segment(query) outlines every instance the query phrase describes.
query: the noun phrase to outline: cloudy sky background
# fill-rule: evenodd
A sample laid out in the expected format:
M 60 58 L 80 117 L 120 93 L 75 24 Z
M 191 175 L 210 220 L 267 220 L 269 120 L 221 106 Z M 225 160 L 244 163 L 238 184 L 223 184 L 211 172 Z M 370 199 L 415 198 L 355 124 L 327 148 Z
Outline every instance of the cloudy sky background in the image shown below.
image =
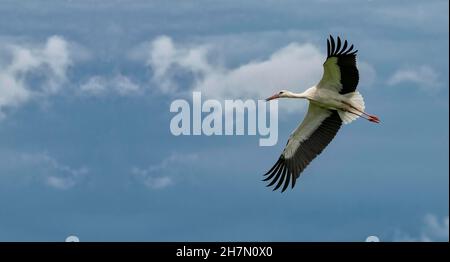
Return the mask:
M 376 235 L 383 241 L 448 241 L 449 151 L 448 1 L 282 1 L 62 1 L 26 2 L 0 0 L 0 241 L 61 241 L 73 233 L 83 241 L 362 241 L 369 235 Z M 360 91 L 364 94 L 367 110 L 381 117 L 381 126 L 360 120 L 342 128 L 336 139 L 304 172 L 295 190 L 281 194 L 267 189 L 260 177 L 277 159 L 289 134 L 302 118 L 307 104 L 301 101 L 280 101 L 278 145 L 271 147 L 258 147 L 258 136 L 172 136 L 169 129 L 170 118 L 169 105 L 176 98 L 190 99 L 193 90 L 201 90 L 206 98 L 262 99 L 281 89 L 301 91 L 319 81 L 326 52 L 326 37 L 330 34 L 339 35 L 351 41 L 359 49 Z

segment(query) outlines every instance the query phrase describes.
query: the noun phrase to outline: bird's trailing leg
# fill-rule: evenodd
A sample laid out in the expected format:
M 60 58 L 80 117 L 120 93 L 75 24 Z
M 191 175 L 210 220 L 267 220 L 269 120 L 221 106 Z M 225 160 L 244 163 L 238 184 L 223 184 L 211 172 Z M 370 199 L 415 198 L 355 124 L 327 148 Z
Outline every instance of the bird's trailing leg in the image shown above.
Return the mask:
M 361 117 L 367 120 L 372 122 L 379 123 L 379 120 L 376 120 L 371 117 L 365 115 L 365 114 L 353 112 L 352 110 L 345 110 L 346 112 L 359 116 L 357 117 Z
M 361 115 L 356 113 L 349 110 L 346 110 L 351 113 L 359 116 L 362 117 L 367 120 L 371 122 L 378 123 L 380 123 L 380 119 L 377 116 L 369 114 L 361 110 L 350 104 L 346 102 L 342 102 L 346 105 L 360 113 L 361 113 Z

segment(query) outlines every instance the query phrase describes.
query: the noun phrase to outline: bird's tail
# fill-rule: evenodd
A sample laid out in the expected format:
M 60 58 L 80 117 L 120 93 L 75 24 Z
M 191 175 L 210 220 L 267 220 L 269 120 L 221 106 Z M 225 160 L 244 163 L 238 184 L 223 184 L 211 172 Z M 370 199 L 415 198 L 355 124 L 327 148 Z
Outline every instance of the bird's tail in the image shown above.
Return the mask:
M 364 100 L 361 94 L 357 91 L 350 93 L 344 95 L 348 100 L 351 106 L 352 106 L 359 110 L 352 109 L 354 110 L 350 110 L 354 113 L 342 111 L 338 111 L 340 117 L 344 123 L 345 124 L 347 124 L 357 119 L 365 109 L 365 105 Z

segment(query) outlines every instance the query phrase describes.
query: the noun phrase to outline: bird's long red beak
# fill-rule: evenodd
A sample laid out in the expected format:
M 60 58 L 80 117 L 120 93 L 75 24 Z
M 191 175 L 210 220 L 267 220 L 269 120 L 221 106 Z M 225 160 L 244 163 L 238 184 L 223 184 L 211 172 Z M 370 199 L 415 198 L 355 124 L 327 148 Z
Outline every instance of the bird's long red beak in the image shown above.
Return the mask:
M 279 98 L 279 95 L 278 94 L 274 94 L 274 95 L 266 99 L 266 101 L 268 101 Z

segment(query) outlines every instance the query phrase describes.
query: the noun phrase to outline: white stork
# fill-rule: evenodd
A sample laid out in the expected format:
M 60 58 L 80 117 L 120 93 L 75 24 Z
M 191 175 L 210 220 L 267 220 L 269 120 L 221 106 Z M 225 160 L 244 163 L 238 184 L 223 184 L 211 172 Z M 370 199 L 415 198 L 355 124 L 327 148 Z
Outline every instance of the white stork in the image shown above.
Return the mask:
M 284 150 L 276 163 L 264 176 L 268 176 L 263 181 L 272 180 L 267 186 L 269 187 L 277 183 L 273 190 L 278 190 L 283 184 L 282 193 L 290 184 L 294 187 L 297 179 L 306 167 L 333 139 L 343 123 L 347 124 L 361 116 L 374 123 L 380 123 L 379 117 L 364 112 L 365 107 L 363 98 L 359 92 L 355 91 L 359 80 L 358 70 L 356 66 L 356 56 L 357 50 L 353 51 L 353 45 L 347 48 L 348 44 L 345 40 L 343 44 L 338 36 L 336 44 L 331 34 L 327 42 L 327 59 L 323 65 L 324 71 L 322 78 L 318 84 L 301 93 L 295 93 L 283 90 L 266 99 L 267 101 L 279 98 L 301 98 L 310 100 L 307 114 L 303 121 L 291 135 Z

